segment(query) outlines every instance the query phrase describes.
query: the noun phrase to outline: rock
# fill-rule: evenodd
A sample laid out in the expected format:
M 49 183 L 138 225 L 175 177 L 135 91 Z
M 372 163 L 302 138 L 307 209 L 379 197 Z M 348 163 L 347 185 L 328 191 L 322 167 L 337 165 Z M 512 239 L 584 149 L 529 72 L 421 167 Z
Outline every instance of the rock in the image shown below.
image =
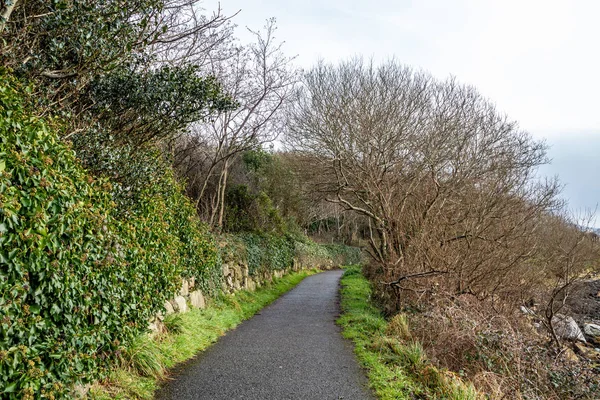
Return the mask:
M 552 319 L 552 324 L 554 328 L 556 334 L 559 338 L 564 339 L 570 339 L 577 340 L 583 342 L 587 342 L 581 330 L 575 321 L 572 317 L 560 314 L 556 314 Z
M 157 324 L 156 321 L 153 321 L 149 323 L 148 328 L 151 331 L 156 333 L 159 332 L 159 329 Z
M 189 289 L 191 289 L 195 287 L 195 277 L 191 277 L 188 281 L 189 285 Z
M 247 290 L 251 291 L 255 291 L 256 289 L 256 284 L 253 279 L 248 277 L 246 281 Z
M 222 266 L 223 276 L 228 276 L 230 274 L 230 270 L 228 264 L 223 264 Z
M 164 307 L 166 311 L 165 314 L 167 315 L 175 313 L 175 311 L 172 304 L 168 301 L 165 301 L 165 303 Z
M 530 309 L 524 306 L 521 306 L 520 309 L 523 314 L 530 315 L 535 315 L 535 312 L 534 312 Z
M 180 291 L 180 295 L 183 296 L 188 296 L 189 294 L 189 284 L 187 280 L 185 279 L 182 280 L 182 285 Z
M 150 321 L 148 327 L 149 330 L 151 331 L 150 336 L 154 336 L 165 331 L 165 326 L 163 322 L 157 317 L 156 317 Z
M 191 292 L 190 297 L 190 302 L 192 307 L 197 308 L 204 309 L 206 306 L 204 297 L 201 291 L 199 290 Z
M 563 355 L 564 360 L 568 361 L 569 362 L 578 362 L 579 360 L 579 358 L 571 348 L 566 347 L 564 350 Z
M 187 303 L 185 298 L 182 296 L 177 296 L 173 301 L 174 308 L 175 308 L 177 312 L 184 313 L 188 311 Z
M 584 325 L 584 333 L 589 336 L 596 338 L 600 338 L 600 325 L 598 325 L 589 323 Z
M 231 269 L 233 274 L 236 279 L 236 280 L 241 278 L 243 275 L 240 267 L 238 266 L 233 266 Z
M 588 347 L 582 343 L 575 343 L 574 346 L 576 352 L 582 356 L 588 359 L 593 360 L 600 360 L 600 352 L 598 352 L 594 349 Z

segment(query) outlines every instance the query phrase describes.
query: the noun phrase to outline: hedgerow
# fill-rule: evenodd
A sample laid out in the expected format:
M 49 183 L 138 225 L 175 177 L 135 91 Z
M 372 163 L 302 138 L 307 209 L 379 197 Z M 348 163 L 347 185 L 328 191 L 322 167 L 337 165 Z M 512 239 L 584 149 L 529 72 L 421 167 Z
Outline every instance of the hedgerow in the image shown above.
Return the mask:
M 296 263 L 304 267 L 338 267 L 346 265 L 360 264 L 362 260 L 362 254 L 359 248 L 338 244 L 320 244 L 300 235 L 278 235 L 261 232 L 248 232 L 235 235 L 222 235 L 220 250 L 222 258 L 225 262 L 247 263 L 250 276 L 266 271 L 282 270 L 290 267 Z
M 164 302 L 176 293 L 182 277 L 195 277 L 200 287 L 209 293 L 219 287 L 220 271 L 219 255 L 209 233 L 196 217 L 195 211 L 168 170 L 161 179 L 149 182 L 139 193 L 135 206 L 127 213 L 118 212 L 113 197 L 114 188 L 107 178 L 93 177 L 82 168 L 70 147 L 58 139 L 59 122 L 32 117 L 23 100 L 31 89 L 19 86 L 7 71 L 0 70 L 0 311 L 0 398 L 67 397 L 72 386 L 103 377 L 124 347 L 147 328 L 148 320 L 164 307 Z
M 222 235 L 221 256 L 225 262 L 244 263 L 248 265 L 249 275 L 254 276 L 262 272 L 269 271 L 283 270 L 292 266 L 294 261 L 294 240 L 288 236 L 263 233 L 255 233 L 248 232 L 235 235 Z
M 320 244 L 316 243 L 311 240 L 305 240 L 300 238 L 295 243 L 295 256 L 297 260 L 301 265 L 320 266 L 340 266 L 361 264 L 362 260 L 362 253 L 360 249 L 356 247 L 347 246 L 342 244 Z

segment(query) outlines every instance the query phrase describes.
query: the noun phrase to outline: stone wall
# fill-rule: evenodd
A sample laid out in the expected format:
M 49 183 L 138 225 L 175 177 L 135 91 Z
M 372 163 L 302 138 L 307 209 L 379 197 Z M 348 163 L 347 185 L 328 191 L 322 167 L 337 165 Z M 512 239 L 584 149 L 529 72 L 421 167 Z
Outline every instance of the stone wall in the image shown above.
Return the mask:
M 224 293 L 231 294 L 241 290 L 246 290 L 253 291 L 276 278 L 281 278 L 291 272 L 310 268 L 331 269 L 334 263 L 328 263 L 320 266 L 306 265 L 300 260 L 295 259 L 292 266 L 284 270 L 264 271 L 250 276 L 248 265 L 244 263 L 225 263 L 222 265 L 223 275 L 223 281 L 221 289 Z M 165 311 L 156 315 L 149 323 L 149 328 L 153 334 L 164 332 L 164 317 L 170 314 L 187 312 L 192 308 L 198 308 L 202 309 L 206 307 L 206 300 L 204 295 L 201 290 L 197 289 L 193 277 L 191 280 L 183 279 L 179 294 L 174 299 L 165 302 Z

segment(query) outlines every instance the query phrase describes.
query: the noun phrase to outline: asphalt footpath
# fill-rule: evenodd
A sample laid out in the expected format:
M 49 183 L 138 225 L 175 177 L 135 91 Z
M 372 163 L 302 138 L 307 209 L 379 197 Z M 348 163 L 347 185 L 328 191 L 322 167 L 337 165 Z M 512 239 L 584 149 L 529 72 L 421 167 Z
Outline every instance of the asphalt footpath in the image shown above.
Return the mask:
M 340 328 L 334 323 L 339 314 L 339 281 L 344 271 L 336 270 L 320 273 L 306 278 L 295 288 L 221 338 L 218 342 L 189 362 L 174 370 L 170 378 L 157 393 L 156 400 L 172 400 L 202 399 L 213 400 L 228 399 L 262 400 L 309 399 L 375 399 L 367 387 L 367 380 L 354 355 L 351 342 L 342 338 Z

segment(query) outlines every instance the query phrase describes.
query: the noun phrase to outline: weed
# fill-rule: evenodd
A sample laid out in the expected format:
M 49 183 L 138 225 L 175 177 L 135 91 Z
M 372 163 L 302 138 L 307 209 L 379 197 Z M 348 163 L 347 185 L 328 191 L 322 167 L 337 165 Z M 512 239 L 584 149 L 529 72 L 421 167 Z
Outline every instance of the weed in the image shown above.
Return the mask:
M 164 375 L 164 370 L 160 350 L 156 342 L 151 339 L 148 335 L 140 335 L 133 340 L 124 350 L 122 354 L 122 365 L 127 368 L 143 377 L 154 377 L 159 378 Z
M 411 340 L 412 336 L 410 331 L 408 318 L 406 314 L 398 314 L 391 319 L 388 324 L 386 331 L 386 335 L 394 336 L 402 340 Z
M 172 334 L 181 334 L 184 330 L 184 324 L 183 319 L 181 314 L 170 314 L 165 317 L 164 322 L 165 327 L 168 332 Z

